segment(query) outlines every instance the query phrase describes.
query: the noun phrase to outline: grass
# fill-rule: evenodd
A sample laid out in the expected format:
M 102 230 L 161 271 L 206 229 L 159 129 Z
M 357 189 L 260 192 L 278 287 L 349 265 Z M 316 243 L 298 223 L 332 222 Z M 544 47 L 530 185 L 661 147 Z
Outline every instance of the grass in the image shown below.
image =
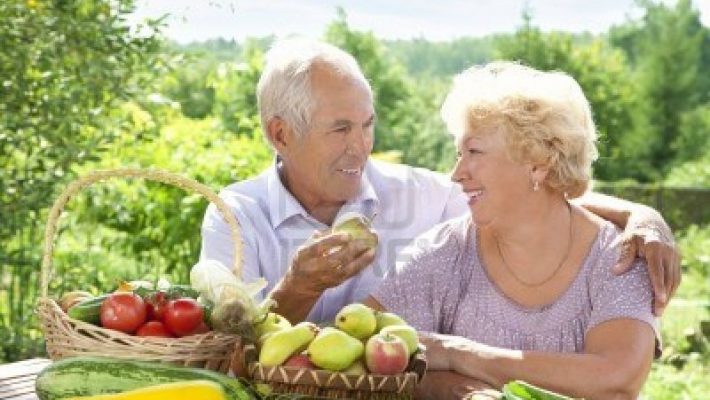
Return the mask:
M 664 354 L 661 359 L 655 362 L 643 390 L 643 398 L 647 400 L 698 400 L 710 398 L 710 338 L 701 339 L 694 350 L 686 338 L 688 331 L 693 330 L 700 339 L 700 321 L 710 320 L 710 303 L 707 299 L 710 288 L 708 277 L 695 270 L 689 270 L 685 274 L 677 295 L 668 306 L 662 318 L 662 331 Z

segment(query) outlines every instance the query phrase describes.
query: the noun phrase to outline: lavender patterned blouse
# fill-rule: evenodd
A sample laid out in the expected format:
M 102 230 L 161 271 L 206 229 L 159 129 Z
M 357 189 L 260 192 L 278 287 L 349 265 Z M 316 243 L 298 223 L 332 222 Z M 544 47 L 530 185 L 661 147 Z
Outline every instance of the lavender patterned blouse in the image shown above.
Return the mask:
M 583 352 L 585 334 L 592 328 L 605 321 L 617 318 L 631 318 L 648 323 L 656 334 L 658 357 L 660 346 L 657 321 L 652 313 L 652 289 L 645 265 L 638 260 L 628 273 L 618 276 L 613 275 L 611 268 L 618 259 L 620 248 L 612 242 L 620 234 L 611 223 L 606 222 L 601 228 L 577 276 L 565 292 L 553 303 L 537 308 L 524 307 L 508 297 L 490 280 L 477 252 L 476 230 L 467 216 L 440 224 L 416 240 L 407 255 L 407 261 L 397 266 L 393 274 L 387 277 L 372 295 L 387 310 L 399 314 L 418 330 L 461 336 L 493 346 L 512 349 L 558 352 Z

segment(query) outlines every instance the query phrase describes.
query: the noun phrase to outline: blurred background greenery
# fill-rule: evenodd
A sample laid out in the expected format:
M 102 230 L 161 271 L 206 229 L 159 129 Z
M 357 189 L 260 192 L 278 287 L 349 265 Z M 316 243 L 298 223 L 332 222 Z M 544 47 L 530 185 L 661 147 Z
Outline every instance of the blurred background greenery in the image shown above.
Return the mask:
M 5 0 L 0 3 L 0 181 L 0 363 L 46 354 L 33 310 L 37 296 L 42 233 L 50 204 L 67 182 L 90 170 L 122 166 L 160 168 L 183 174 L 215 188 L 255 175 L 270 164 L 273 154 L 261 136 L 254 92 L 266 50 L 274 37 L 252 38 L 241 43 L 222 39 L 186 44 L 173 43 L 162 35 L 163 20 L 146 20 L 139 33 L 126 22 L 136 6 L 132 0 Z M 437 113 L 452 75 L 473 64 L 496 59 L 514 59 L 538 68 L 564 70 L 579 80 L 591 102 L 600 134 L 600 158 L 595 167 L 596 189 L 650 205 L 662 211 L 675 230 L 683 257 L 683 283 L 662 319 L 666 353 L 655 365 L 643 394 L 650 399 L 700 399 L 710 393 L 710 273 L 710 29 L 701 23 L 698 10 L 687 0 L 672 2 L 643 1 L 643 14 L 598 35 L 543 32 L 525 11 L 516 32 L 435 42 L 423 39 L 385 40 L 350 27 L 343 9 L 327 27 L 324 39 L 352 53 L 359 60 L 375 91 L 377 114 L 375 157 L 446 172 L 453 164 L 454 150 Z M 92 186 L 71 202 L 62 218 L 50 291 L 54 296 L 73 289 L 105 292 L 122 280 L 161 276 L 183 282 L 199 251 L 199 226 L 206 204 L 201 199 L 160 184 L 118 181 Z

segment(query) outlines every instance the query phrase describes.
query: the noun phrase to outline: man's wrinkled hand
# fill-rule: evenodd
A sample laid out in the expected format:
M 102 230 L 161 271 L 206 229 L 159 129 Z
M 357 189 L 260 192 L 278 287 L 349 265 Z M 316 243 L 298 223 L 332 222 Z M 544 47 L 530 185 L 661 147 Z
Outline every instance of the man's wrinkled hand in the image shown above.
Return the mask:
M 309 242 L 297 250 L 288 273 L 289 278 L 299 291 L 307 291 L 318 295 L 328 288 L 337 286 L 349 278 L 357 274 L 373 262 L 376 250 L 368 248 L 362 241 L 353 240 L 348 233 L 316 233 Z
M 680 259 L 680 254 L 676 246 L 670 229 L 662 218 L 657 212 L 645 208 L 637 213 L 632 213 L 622 237 L 622 247 L 620 259 L 613 269 L 614 273 L 618 275 L 628 272 L 635 258 L 645 258 L 654 294 L 653 310 L 657 317 L 661 315 L 679 285 L 681 280 Z

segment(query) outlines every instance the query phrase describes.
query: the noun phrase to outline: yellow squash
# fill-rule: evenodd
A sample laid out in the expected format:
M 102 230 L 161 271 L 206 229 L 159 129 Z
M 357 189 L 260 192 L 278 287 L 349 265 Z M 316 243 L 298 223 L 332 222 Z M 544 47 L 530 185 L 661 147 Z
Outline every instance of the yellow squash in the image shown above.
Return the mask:
M 219 384 L 211 381 L 203 380 L 193 380 L 189 381 L 185 381 L 161 384 L 127 391 L 119 393 L 105 394 L 81 397 L 70 398 L 65 400 L 227 400 L 224 390 Z

